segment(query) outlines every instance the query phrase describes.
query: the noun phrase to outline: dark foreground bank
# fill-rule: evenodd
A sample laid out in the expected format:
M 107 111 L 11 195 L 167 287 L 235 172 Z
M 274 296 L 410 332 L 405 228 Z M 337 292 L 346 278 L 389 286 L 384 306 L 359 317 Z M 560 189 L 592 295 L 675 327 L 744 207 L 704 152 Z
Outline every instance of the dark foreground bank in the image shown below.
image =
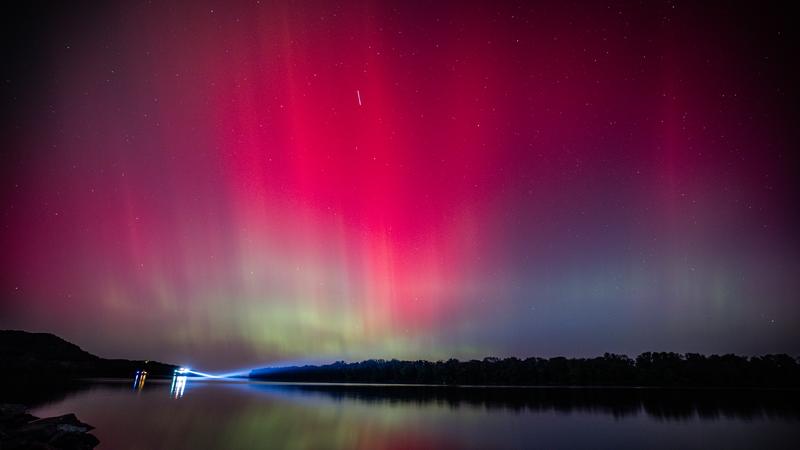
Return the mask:
M 21 450 L 26 449 L 48 450 L 52 449 L 71 450 L 91 450 L 99 444 L 98 438 L 89 433 L 94 427 L 82 422 L 73 414 L 69 414 L 47 418 L 39 418 L 28 413 L 27 406 L 13 404 L 0 404 L 0 449 L 7 450 Z

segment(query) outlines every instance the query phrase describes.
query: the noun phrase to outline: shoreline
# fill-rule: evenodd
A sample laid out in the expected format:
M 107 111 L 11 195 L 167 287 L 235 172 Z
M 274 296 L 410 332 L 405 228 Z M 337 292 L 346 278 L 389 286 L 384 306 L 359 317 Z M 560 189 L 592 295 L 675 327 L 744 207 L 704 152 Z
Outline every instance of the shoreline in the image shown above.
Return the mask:
M 191 382 L 274 385 L 279 386 L 294 386 L 369 387 L 442 388 L 471 389 L 500 389 L 505 390 L 524 389 L 528 390 L 547 389 L 580 390 L 636 390 L 669 391 L 743 391 L 800 392 L 800 387 L 718 386 L 668 386 L 610 385 L 534 385 L 450 384 L 386 383 L 319 381 L 315 382 L 291 381 L 278 381 L 243 378 L 222 378 L 186 377 Z M 121 382 L 129 383 L 134 378 L 91 377 L 74 379 L 74 381 L 83 382 Z M 171 378 L 148 378 L 148 383 L 160 382 L 167 383 L 171 382 Z

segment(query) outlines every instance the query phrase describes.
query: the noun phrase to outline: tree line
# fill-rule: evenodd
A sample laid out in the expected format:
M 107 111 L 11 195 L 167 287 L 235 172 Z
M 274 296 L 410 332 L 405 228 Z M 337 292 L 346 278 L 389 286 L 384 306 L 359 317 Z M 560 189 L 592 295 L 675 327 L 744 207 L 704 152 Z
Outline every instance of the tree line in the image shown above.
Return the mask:
M 481 360 L 460 361 L 456 359 L 433 362 L 421 360 L 411 361 L 373 359 L 360 362 L 349 363 L 341 361 L 332 364 L 315 366 L 299 366 L 257 369 L 250 373 L 250 378 L 269 381 L 357 383 L 396 383 L 450 385 L 575 386 L 655 386 L 690 387 L 800 387 L 800 361 L 786 354 L 747 357 L 730 354 L 708 356 L 692 353 L 682 354 L 670 352 L 645 352 L 633 359 L 625 355 L 607 353 L 600 357 L 590 358 L 574 358 L 556 357 L 547 359 L 535 357 L 525 359 L 488 357 Z

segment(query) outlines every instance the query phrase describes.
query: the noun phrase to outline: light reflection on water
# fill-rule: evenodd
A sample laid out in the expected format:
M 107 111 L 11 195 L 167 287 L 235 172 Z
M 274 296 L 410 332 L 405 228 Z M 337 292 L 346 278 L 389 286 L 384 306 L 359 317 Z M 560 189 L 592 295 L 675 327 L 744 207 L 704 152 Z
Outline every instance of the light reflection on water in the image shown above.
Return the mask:
M 144 388 L 145 381 L 147 377 L 147 371 L 137 371 L 134 378 L 133 385 L 133 390 L 138 392 Z
M 135 380 L 135 396 L 128 387 L 130 382 L 97 382 L 63 399 L 32 411 L 40 417 L 74 412 L 82 420 L 96 427 L 93 432 L 101 441 L 100 449 L 255 449 L 262 448 L 333 449 L 496 448 L 791 448 L 800 436 L 800 414 L 796 403 L 797 392 L 778 395 L 768 402 L 762 394 L 733 396 L 701 392 L 677 395 L 673 392 L 593 389 L 454 389 L 442 388 L 310 385 L 213 381 L 177 375 L 170 380 Z
M 172 379 L 172 383 L 170 389 L 170 396 L 175 399 L 183 398 L 185 388 L 187 383 L 187 376 L 183 375 L 174 375 Z

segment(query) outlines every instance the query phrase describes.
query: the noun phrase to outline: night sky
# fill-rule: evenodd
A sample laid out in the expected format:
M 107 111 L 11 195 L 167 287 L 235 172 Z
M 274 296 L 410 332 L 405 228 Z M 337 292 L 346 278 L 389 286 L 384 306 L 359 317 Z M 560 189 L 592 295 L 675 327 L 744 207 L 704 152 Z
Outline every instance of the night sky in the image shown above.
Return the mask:
M 699 2 L 270 2 L 130 2 L 29 3 L 20 10 L 4 2 L 0 173 L 0 328 L 53 332 L 101 356 L 156 359 L 215 370 L 278 362 L 504 356 L 590 356 L 605 352 L 800 353 L 800 215 L 798 211 L 798 120 L 796 18 L 779 3 Z

